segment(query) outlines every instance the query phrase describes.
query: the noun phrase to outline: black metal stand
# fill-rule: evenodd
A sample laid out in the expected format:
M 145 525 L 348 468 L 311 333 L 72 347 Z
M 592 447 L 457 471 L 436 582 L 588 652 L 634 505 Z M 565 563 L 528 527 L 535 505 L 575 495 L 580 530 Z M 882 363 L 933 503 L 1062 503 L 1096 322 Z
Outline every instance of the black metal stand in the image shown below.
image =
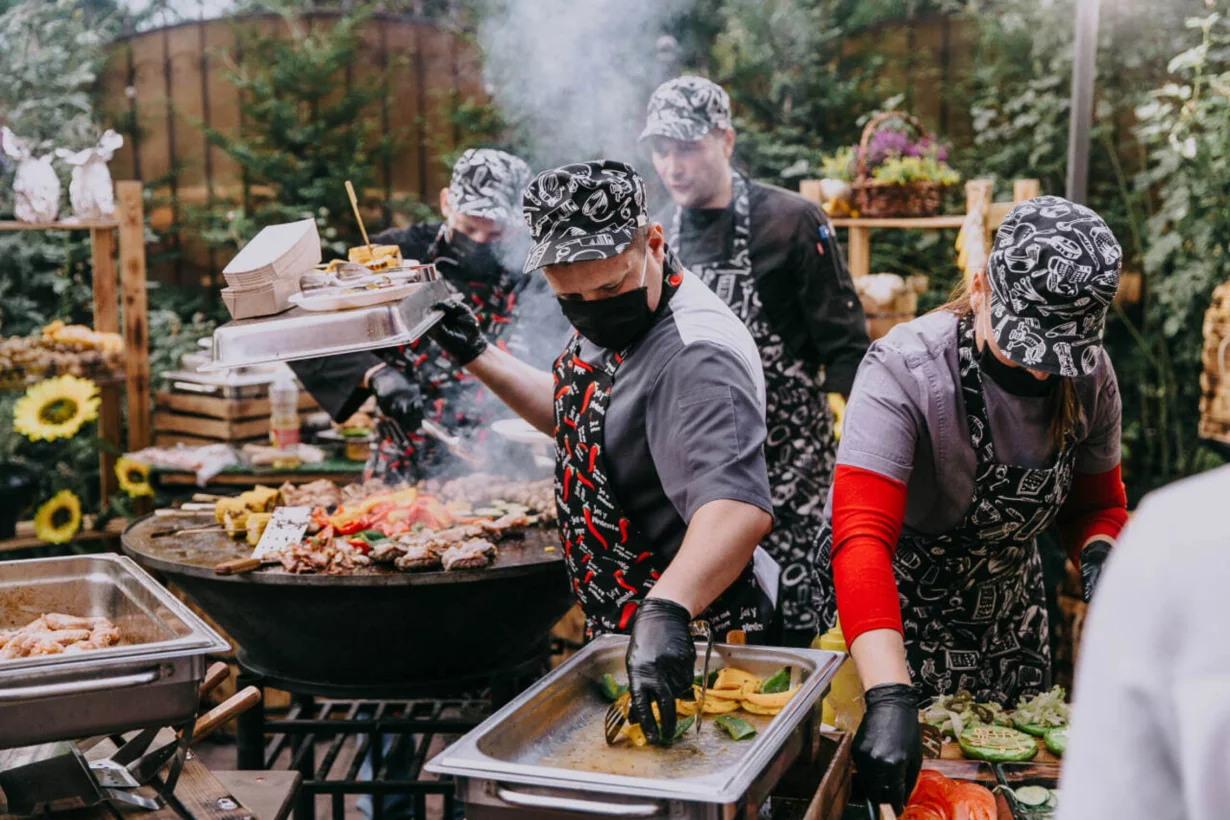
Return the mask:
M 537 654 L 515 666 L 488 672 L 480 677 L 452 681 L 412 682 L 396 686 L 342 686 L 282 678 L 250 667 L 240 652 L 237 687 L 272 687 L 292 694 L 292 705 L 284 719 L 268 720 L 262 703 L 237 717 L 238 769 L 279 769 L 280 758 L 289 757 L 287 768 L 300 772 L 302 781 L 294 810 L 296 820 L 313 820 L 317 795 L 331 796 L 333 819 L 344 820 L 346 795 L 372 795 L 372 820 L 380 820 L 384 814 L 383 797 L 401 795 L 413 800 L 414 818 L 426 818 L 428 796 L 437 796 L 443 803 L 443 819 L 455 817 L 454 783 L 446 779 L 424 779 L 422 771 L 435 735 L 463 735 L 542 675 L 547 668 L 548 646 L 545 641 Z M 349 742 L 355 750 L 347 766 L 338 765 L 341 753 Z M 370 762 L 371 779 L 358 779 L 365 759 Z M 329 743 L 317 763 L 317 743 Z M 401 761 L 400 771 L 390 771 L 390 761 Z

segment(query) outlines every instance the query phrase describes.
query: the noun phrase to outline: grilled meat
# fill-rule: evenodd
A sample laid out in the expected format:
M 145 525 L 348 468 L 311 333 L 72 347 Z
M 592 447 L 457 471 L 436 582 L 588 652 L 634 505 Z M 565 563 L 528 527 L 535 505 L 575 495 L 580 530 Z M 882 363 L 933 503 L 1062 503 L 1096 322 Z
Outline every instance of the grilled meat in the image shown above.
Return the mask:
M 120 637 L 118 629 L 104 617 L 80 617 L 48 612 L 20 629 L 13 631 L 0 632 L 0 660 L 52 655 L 69 652 L 74 653 L 113 646 L 119 643 Z
M 326 479 L 321 479 L 316 481 L 296 486 L 287 481 L 279 488 L 284 504 L 288 506 L 301 506 L 330 508 L 341 503 L 342 499 L 342 492 L 335 483 Z
M 442 561 L 439 553 L 428 546 L 419 544 L 403 548 L 403 553 L 395 560 L 395 566 L 399 569 L 405 571 L 436 570 L 441 568 Z
M 302 543 L 291 545 L 280 550 L 277 557 L 286 571 L 295 574 L 315 573 L 326 574 L 345 574 L 359 567 L 370 566 L 370 559 L 344 541 L 334 538 L 330 528 Z
M 498 538 L 515 536 L 521 534 L 530 523 L 529 515 L 523 513 L 510 513 L 491 521 L 479 521 L 475 526 L 480 528 L 482 532 L 494 535 Z
M 441 557 L 441 562 L 445 571 L 485 567 L 489 565 L 495 552 L 495 546 L 485 539 L 471 539 L 461 543 L 448 547 Z

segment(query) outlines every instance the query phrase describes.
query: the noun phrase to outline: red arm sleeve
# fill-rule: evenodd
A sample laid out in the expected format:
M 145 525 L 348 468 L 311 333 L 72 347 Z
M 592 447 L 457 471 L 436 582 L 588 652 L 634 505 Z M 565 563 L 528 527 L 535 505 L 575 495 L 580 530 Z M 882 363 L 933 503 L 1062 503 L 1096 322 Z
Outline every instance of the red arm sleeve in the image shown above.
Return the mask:
M 833 542 L 832 563 L 837 604 L 843 632 L 848 646 L 864 631 L 887 628 L 903 632 L 900 608 L 891 560 L 904 519 L 906 490 L 903 483 L 874 472 L 839 464 L 835 470 L 832 513 Z
M 1076 473 L 1068 496 L 1060 511 L 1057 523 L 1065 549 L 1073 563 L 1079 567 L 1079 554 L 1083 545 L 1093 536 L 1104 536 L 1110 540 L 1116 539 L 1127 520 L 1126 497 L 1120 466 L 1116 466 L 1110 470 L 1097 474 Z

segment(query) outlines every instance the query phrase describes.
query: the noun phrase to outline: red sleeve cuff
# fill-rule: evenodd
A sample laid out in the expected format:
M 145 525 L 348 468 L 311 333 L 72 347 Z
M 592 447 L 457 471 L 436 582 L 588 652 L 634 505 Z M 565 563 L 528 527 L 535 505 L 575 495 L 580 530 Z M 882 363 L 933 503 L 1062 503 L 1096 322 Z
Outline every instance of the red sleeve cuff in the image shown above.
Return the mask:
M 906 492 L 905 484 L 873 472 L 839 464 L 835 472 L 832 515 L 833 543 L 832 563 L 837 606 L 847 644 L 852 644 L 857 637 L 867 631 L 886 628 L 903 632 L 897 589 L 890 559 L 904 520 Z
M 1110 470 L 1098 474 L 1078 473 L 1074 476 L 1072 487 L 1059 515 L 1058 522 L 1059 532 L 1069 558 L 1079 567 L 1079 551 L 1092 538 L 1100 536 L 1112 541 L 1116 539 L 1127 521 L 1126 494 L 1121 478 L 1121 468 L 1117 465 Z

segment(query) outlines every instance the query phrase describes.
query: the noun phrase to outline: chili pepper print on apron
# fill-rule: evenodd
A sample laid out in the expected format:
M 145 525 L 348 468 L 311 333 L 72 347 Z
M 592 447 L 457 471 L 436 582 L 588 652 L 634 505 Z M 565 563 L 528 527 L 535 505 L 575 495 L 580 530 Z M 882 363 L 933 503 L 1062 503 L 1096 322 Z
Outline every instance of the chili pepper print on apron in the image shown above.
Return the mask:
M 1021 697 L 1050 688 L 1051 668 L 1048 619 L 1041 564 L 1035 538 L 1053 523 L 1071 488 L 1075 459 L 1075 432 L 1070 430 L 1047 468 L 1031 469 L 997 461 L 975 348 L 972 319 L 967 315 L 958 324 L 960 380 L 971 444 L 977 460 L 974 494 L 964 519 L 950 531 L 937 536 L 903 532 L 892 561 L 901 605 L 907 658 L 917 692 L 923 698 L 967 689 L 978 700 L 1012 705 Z M 826 522 L 817 540 L 816 612 L 821 623 L 832 626 L 837 612 L 831 573 L 832 530 Z
M 757 290 L 751 263 L 749 185 L 741 174 L 732 171 L 734 228 L 730 257 L 724 261 L 687 267 L 725 302 L 750 331 L 760 353 L 766 386 L 766 459 L 774 510 L 774 528 L 761 544 L 781 568 L 777 604 L 785 629 L 806 630 L 816 627 L 811 601 L 812 558 L 815 535 L 822 524 L 836 456 L 833 415 L 816 376 L 808 372 L 803 361 L 788 354 L 784 341 L 771 327 Z M 681 217 L 677 208 L 671 227 L 670 245 L 677 247 Z
M 554 413 L 556 428 L 556 496 L 565 562 L 574 591 L 585 614 L 587 639 L 604 633 L 627 632 L 638 607 L 671 560 L 641 532 L 617 499 L 606 459 L 604 435 L 607 414 L 618 371 L 629 352 L 606 352 L 602 362 L 589 363 L 580 358 L 581 337 L 576 335 L 552 368 L 555 382 Z M 740 577 L 700 617 L 707 619 L 718 636 L 739 628 L 752 635 L 764 630 L 760 615 L 760 597 L 750 563 Z M 682 281 L 680 274 L 673 274 L 664 282 L 662 300 L 668 300 Z

